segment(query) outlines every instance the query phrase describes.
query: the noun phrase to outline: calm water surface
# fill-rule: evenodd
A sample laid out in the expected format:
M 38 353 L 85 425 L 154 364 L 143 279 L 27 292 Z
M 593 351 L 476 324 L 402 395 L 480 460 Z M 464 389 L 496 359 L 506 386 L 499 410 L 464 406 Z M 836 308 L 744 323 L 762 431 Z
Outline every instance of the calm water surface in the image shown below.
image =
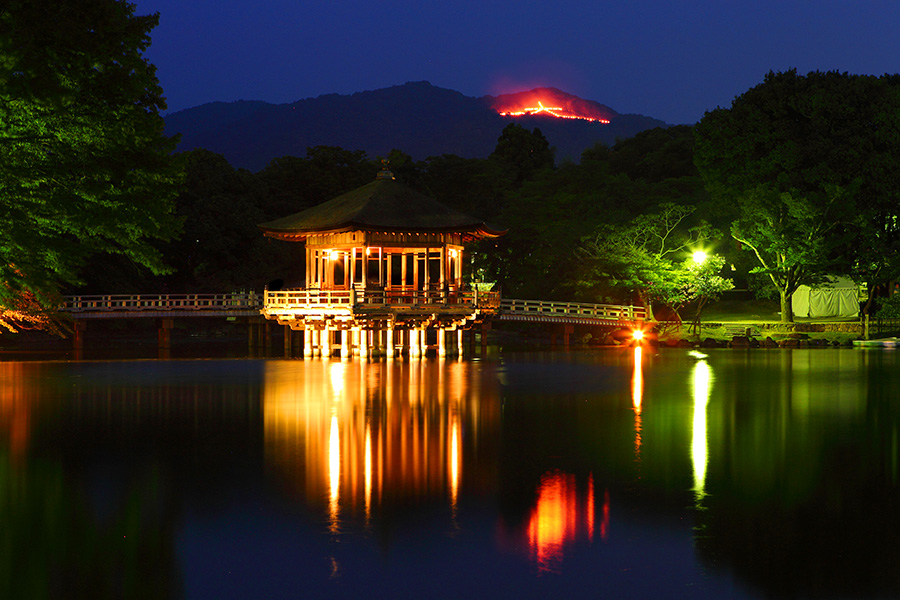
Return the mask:
M 0 596 L 14 598 L 382 598 L 577 597 L 640 598 L 899 597 L 900 593 L 900 352 L 845 350 L 630 350 L 504 355 L 488 360 L 437 360 L 380 362 L 300 360 L 209 360 L 46 362 L 0 362 L 0 514 L 4 523 L 0 559 Z

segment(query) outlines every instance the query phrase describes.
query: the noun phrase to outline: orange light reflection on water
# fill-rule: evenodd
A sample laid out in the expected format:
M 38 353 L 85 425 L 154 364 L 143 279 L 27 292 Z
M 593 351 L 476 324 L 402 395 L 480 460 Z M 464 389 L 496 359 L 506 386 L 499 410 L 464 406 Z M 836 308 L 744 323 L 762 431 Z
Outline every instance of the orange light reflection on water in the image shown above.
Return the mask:
M 340 465 L 341 467 L 340 446 L 340 440 L 337 416 L 334 414 L 331 421 L 329 439 L 328 460 L 329 482 L 329 522 L 331 531 L 336 533 L 339 529 Z
M 475 372 L 468 363 L 450 361 L 384 362 L 347 361 L 340 363 L 323 361 L 273 362 L 267 365 L 263 395 L 263 416 L 267 467 L 278 473 L 289 494 L 313 504 L 319 501 L 330 531 L 340 531 L 353 519 L 364 520 L 367 527 L 377 518 L 384 502 L 403 502 L 403 498 L 435 498 L 447 503 L 453 517 L 461 494 L 463 468 L 468 444 L 475 444 L 481 433 L 499 430 L 499 404 L 494 386 L 484 387 L 469 377 Z M 472 470 L 477 482 L 488 482 L 490 474 Z M 475 432 L 468 439 L 465 431 Z
M 559 573 L 567 544 L 575 543 L 581 529 L 587 540 L 592 540 L 594 531 L 594 491 L 592 474 L 589 480 L 583 501 L 579 504 L 575 474 L 553 471 L 544 474 L 538 487 L 538 496 L 527 527 L 527 537 L 532 558 L 536 563 L 540 571 Z M 601 534 L 605 539 L 608 523 L 608 496 L 603 526 Z
M 14 460 L 19 461 L 24 460 L 28 446 L 31 426 L 30 407 L 28 396 L 28 387 L 23 383 L 25 370 L 23 363 L 0 363 L 0 428 L 8 434 L 10 453 Z
M 642 358 L 642 347 L 638 345 L 634 347 L 634 368 L 632 382 L 632 402 L 635 415 L 634 419 L 635 439 L 634 444 L 635 460 L 640 461 L 641 446 L 642 440 L 642 420 L 641 413 L 642 409 L 643 391 Z

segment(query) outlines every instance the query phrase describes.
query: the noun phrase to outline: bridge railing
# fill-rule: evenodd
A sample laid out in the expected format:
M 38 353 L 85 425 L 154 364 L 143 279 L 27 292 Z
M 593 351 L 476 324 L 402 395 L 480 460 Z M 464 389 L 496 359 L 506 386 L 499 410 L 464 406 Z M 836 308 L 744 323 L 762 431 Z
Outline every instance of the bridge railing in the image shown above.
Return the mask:
M 88 312 L 127 311 L 147 311 L 238 310 L 247 310 L 261 307 L 262 296 L 253 292 L 247 293 L 211 294 L 151 294 L 129 295 L 97 295 L 67 296 L 60 307 L 62 311 L 71 313 Z
M 598 318 L 633 321 L 646 320 L 646 310 L 639 306 L 614 305 L 530 300 L 502 299 L 500 303 L 500 314 L 528 315 L 541 316 Z
M 478 309 L 487 312 L 498 311 L 502 314 L 560 317 L 576 317 L 634 321 L 647 319 L 644 307 L 531 300 L 501 299 L 499 293 L 491 292 L 432 290 L 313 290 L 297 289 L 293 290 L 267 291 L 263 293 L 193 294 L 89 295 L 65 297 L 60 310 L 72 313 L 90 312 L 215 311 L 267 309 L 283 310 L 345 307 L 414 306 L 436 306 Z

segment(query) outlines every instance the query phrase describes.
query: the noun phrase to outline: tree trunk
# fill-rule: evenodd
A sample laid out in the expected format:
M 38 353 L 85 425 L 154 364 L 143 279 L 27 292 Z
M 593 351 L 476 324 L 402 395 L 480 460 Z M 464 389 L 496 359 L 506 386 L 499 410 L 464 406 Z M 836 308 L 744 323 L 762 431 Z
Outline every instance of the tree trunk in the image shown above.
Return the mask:
M 873 302 L 876 291 L 878 286 L 875 286 L 870 283 L 867 286 L 868 296 L 862 311 L 863 315 L 869 315 Z
M 779 290 L 780 295 L 781 317 L 781 322 L 788 323 L 793 322 L 792 301 L 792 294 L 788 294 L 783 290 Z

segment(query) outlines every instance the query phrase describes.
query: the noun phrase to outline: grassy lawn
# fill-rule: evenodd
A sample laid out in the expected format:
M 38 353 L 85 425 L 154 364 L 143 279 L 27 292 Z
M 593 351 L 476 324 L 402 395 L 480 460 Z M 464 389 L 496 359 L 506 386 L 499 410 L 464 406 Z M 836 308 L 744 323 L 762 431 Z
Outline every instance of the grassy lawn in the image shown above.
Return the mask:
M 839 329 L 844 322 L 849 330 L 860 318 L 840 319 L 822 319 L 794 318 L 794 325 L 781 323 L 780 306 L 778 300 L 723 300 L 704 307 L 701 322 L 701 330 L 699 334 L 689 331 L 694 312 L 693 307 L 688 307 L 682 311 L 683 324 L 680 329 L 669 326 L 661 330 L 661 338 L 682 338 L 690 340 L 702 340 L 708 338 L 729 341 L 743 326 L 750 327 L 751 337 L 759 339 L 770 337 L 776 341 L 800 332 L 812 339 L 823 339 L 845 343 L 862 337 L 858 331 L 815 331 L 820 325 L 822 329 Z

